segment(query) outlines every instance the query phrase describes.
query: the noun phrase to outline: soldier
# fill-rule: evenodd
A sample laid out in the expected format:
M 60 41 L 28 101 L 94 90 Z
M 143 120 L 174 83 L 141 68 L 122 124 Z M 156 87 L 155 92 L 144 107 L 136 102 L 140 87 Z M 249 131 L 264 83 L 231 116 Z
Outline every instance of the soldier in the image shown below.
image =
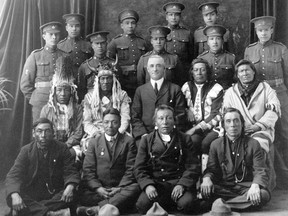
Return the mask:
M 165 11 L 166 15 L 166 19 L 168 23 L 167 27 L 171 30 L 170 34 L 167 37 L 165 48 L 167 52 L 175 54 L 178 56 L 180 61 L 183 65 L 184 76 L 182 77 L 183 83 L 188 80 L 188 72 L 190 68 L 190 64 L 193 58 L 193 36 L 189 30 L 183 26 L 179 25 L 181 20 L 181 12 L 186 8 L 183 4 L 176 2 L 169 2 L 163 6 L 163 10 Z
M 217 8 L 220 4 L 216 2 L 208 2 L 200 5 L 198 8 L 202 13 L 203 19 L 205 23 L 205 26 L 200 26 L 194 33 L 194 42 L 195 48 L 194 46 L 195 57 L 199 55 L 205 51 L 209 50 L 209 46 L 207 44 L 207 38 L 204 33 L 204 28 L 208 26 L 215 25 L 217 21 L 218 13 Z M 226 29 L 226 32 L 223 38 L 224 38 L 224 42 L 223 47 L 224 50 L 228 50 L 228 42 L 230 33 L 228 29 Z
M 84 16 L 80 14 L 66 14 L 62 16 L 64 17 L 63 18 L 66 22 L 66 30 L 69 36 L 62 40 L 57 44 L 58 48 L 68 53 L 71 58 L 73 62 L 73 74 L 75 78 L 76 78 L 78 71 L 79 66 L 87 59 L 91 56 L 92 56 L 92 51 L 90 43 L 84 40 L 83 39 L 80 34 L 81 32 L 81 25 L 84 21 Z
M 118 17 L 123 33 L 115 37 L 108 45 L 108 55 L 113 58 L 116 58 L 117 53 L 119 60 L 119 65 L 121 69 L 122 73 L 121 75 L 120 82 L 123 88 L 128 94 L 130 98 L 133 98 L 137 85 L 135 85 L 137 81 L 137 65 L 141 55 L 145 54 L 148 50 L 148 46 L 145 40 L 141 37 L 135 34 L 135 31 L 139 17 L 138 13 L 136 11 L 127 9 L 120 12 Z
M 111 58 L 107 57 L 106 53 L 107 51 L 107 35 L 110 33 L 106 31 L 100 31 L 87 35 L 87 37 L 85 37 L 91 41 L 92 47 L 94 51 L 94 56 L 84 62 L 83 62 L 78 71 L 78 80 L 77 82 L 79 95 L 79 99 L 81 102 L 83 98 L 84 99 L 85 94 L 91 89 L 93 89 L 95 77 L 98 73 L 98 68 L 100 64 L 104 65 L 109 63 L 110 64 L 115 63 L 115 60 Z
M 180 66 L 179 62 L 178 57 L 177 55 L 168 53 L 165 49 L 166 37 L 172 31 L 168 28 L 163 26 L 151 26 L 148 30 L 150 34 L 151 38 L 151 43 L 153 47 L 153 50 L 144 54 L 140 59 L 137 68 L 137 78 L 138 86 L 139 86 L 146 83 L 150 81 L 150 77 L 147 68 L 148 59 L 153 55 L 158 55 L 162 57 L 164 59 L 165 63 L 165 71 L 164 78 L 169 81 L 179 85 L 181 85 L 181 81 L 180 83 L 182 69 Z
M 62 24 L 58 22 L 50 22 L 40 26 L 40 30 L 43 32 L 42 36 L 45 41 L 45 46 L 40 49 L 35 50 L 30 54 L 25 63 L 21 79 L 20 88 L 24 95 L 29 101 L 32 107 L 33 122 L 39 118 L 42 107 L 48 102 L 49 96 L 49 91 L 51 87 L 50 80 L 51 82 L 56 66 L 56 60 L 61 56 L 67 56 L 67 54 L 57 48 L 57 44 L 59 41 Z
M 277 94 L 281 104 L 281 117 L 276 124 L 275 133 L 275 145 L 279 151 L 283 154 L 282 156 L 285 161 L 287 167 L 288 165 L 288 157 L 287 159 L 288 151 L 288 97 L 287 93 L 288 83 L 288 51 L 286 46 L 281 43 L 272 40 L 272 36 L 274 29 L 275 17 L 267 16 L 263 16 L 252 19 L 251 21 L 255 26 L 255 30 L 259 41 L 248 46 L 245 51 L 244 58 L 250 60 L 254 64 L 258 74 L 257 74 L 260 80 L 265 80 L 272 88 L 276 90 Z M 282 175 L 283 171 L 280 171 L 281 176 Z M 283 167 L 284 171 L 287 169 Z M 280 180 L 282 178 L 276 178 Z M 285 184 L 281 184 L 282 187 Z
M 212 26 L 208 26 L 204 29 L 204 33 L 207 37 L 207 43 L 209 47 L 209 51 L 206 51 L 198 56 L 197 58 L 201 58 L 207 60 L 212 70 L 212 80 L 220 84 L 224 89 L 224 90 L 231 86 L 233 82 L 234 76 L 235 55 L 226 51 L 222 49 L 224 41 L 224 37 L 226 30 L 223 26 L 219 25 Z

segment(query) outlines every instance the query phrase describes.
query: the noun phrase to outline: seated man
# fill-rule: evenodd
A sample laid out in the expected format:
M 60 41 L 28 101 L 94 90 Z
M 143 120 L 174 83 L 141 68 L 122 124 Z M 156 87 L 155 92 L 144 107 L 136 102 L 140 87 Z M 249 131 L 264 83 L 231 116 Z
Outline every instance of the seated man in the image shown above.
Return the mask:
M 78 105 L 77 101 L 78 101 L 76 89 L 77 88 L 74 82 L 72 66 L 73 66 L 69 58 L 65 58 L 61 57 L 56 60 L 56 70 L 52 80 L 52 85 L 51 89 L 48 103 L 43 107 L 41 112 L 40 117 L 49 119 L 54 125 L 55 135 L 56 140 L 66 143 L 66 144 L 70 151 L 73 156 L 77 155 L 77 157 L 81 157 L 80 145 L 80 141 L 83 135 L 83 129 L 82 125 L 83 115 L 83 111 L 82 106 Z
M 195 146 L 192 142 L 191 137 L 181 132 L 174 128 L 174 112 L 173 108 L 166 105 L 160 105 L 155 111 L 154 118 L 156 129 L 146 136 L 142 137 L 136 158 L 134 169 L 135 176 L 142 190 L 143 190 L 136 204 L 137 209 L 141 214 L 145 214 L 156 200 L 164 209 L 175 211 L 176 209 L 185 213 L 189 213 L 195 206 L 194 202 L 196 198 L 196 183 L 200 174 L 200 166 L 198 158 L 196 154 L 196 150 Z
M 270 200 L 270 194 L 267 188 L 268 184 L 268 179 L 267 168 L 265 162 L 264 152 L 257 140 L 245 135 L 245 123 L 240 111 L 234 108 L 227 108 L 224 113 L 222 123 L 225 130 L 225 136 L 214 140 L 211 145 L 207 167 L 204 173 L 203 180 L 201 187 L 201 193 L 204 198 L 208 200 L 210 206 L 214 200 L 220 197 L 224 199 L 231 208 L 238 209 L 243 209 L 252 206 L 262 206 Z
M 211 80 L 211 70 L 207 61 L 202 59 L 195 59 L 192 63 L 192 67 L 190 72 L 191 80 L 185 83 L 182 88 L 182 91 L 185 96 L 187 102 L 188 110 L 188 118 L 191 128 L 185 133 L 192 136 L 192 142 L 195 143 L 198 149 L 198 155 L 202 154 L 202 169 L 205 169 L 209 152 L 210 145 L 212 141 L 218 137 L 218 133 L 212 130 L 214 126 L 217 126 L 220 120 L 220 110 L 224 93 L 221 85 Z
M 153 118 L 153 114 L 157 106 L 161 104 L 165 104 L 170 106 L 174 108 L 176 113 L 176 118 L 184 116 L 185 112 L 185 99 L 183 95 L 179 86 L 168 81 L 164 78 L 165 70 L 165 64 L 164 60 L 161 56 L 157 55 L 151 55 L 147 63 L 147 69 L 150 76 L 150 81 L 147 83 L 137 88 L 134 98 L 132 106 L 132 122 L 133 134 L 136 140 L 136 141 L 140 141 L 141 137 L 145 134 L 152 132 L 154 128 Z M 181 124 L 177 124 L 178 127 Z
M 63 216 L 69 214 L 69 209 L 60 212 L 55 210 L 63 209 L 72 206 L 72 202 L 75 197 L 74 190 L 80 181 L 80 175 L 75 166 L 73 166 L 74 162 L 73 158 L 66 145 L 53 139 L 53 124 L 48 119 L 40 118 L 33 125 L 33 133 L 34 141 L 22 148 L 13 166 L 7 175 L 6 180 L 7 203 L 12 209 L 14 215 L 36 216 L 53 215 Z
M 121 118 L 121 124 L 119 128 L 119 133 L 124 133 L 128 128 L 130 124 L 130 104 L 131 100 L 125 91 L 121 89 L 121 86 L 119 82 L 116 78 L 112 68 L 108 65 L 101 65 L 98 71 L 98 76 L 95 77 L 94 85 L 94 89 L 86 94 L 84 100 L 84 107 L 83 120 L 84 130 L 86 133 L 83 142 L 82 146 L 86 151 L 88 142 L 87 142 L 91 137 L 95 137 L 100 134 L 104 133 L 103 120 L 103 113 L 106 109 L 111 108 L 115 108 L 120 112 Z
M 266 153 L 269 170 L 269 188 L 272 192 L 275 186 L 275 173 L 273 164 L 274 152 L 274 147 L 273 143 L 275 130 L 274 131 L 275 124 L 280 114 L 280 104 L 275 91 L 265 82 L 258 81 L 256 70 L 254 64 L 247 60 L 241 60 L 235 65 L 238 82 L 227 90 L 224 96 L 223 103 L 223 108 L 232 107 L 239 109 L 244 119 L 245 125 L 245 133 L 258 141 Z
M 89 140 L 89 146 L 84 160 L 83 169 L 83 192 L 81 196 L 81 204 L 88 206 L 94 206 L 98 205 L 101 207 L 108 203 L 114 205 L 120 210 L 121 214 L 134 207 L 135 202 L 139 195 L 140 189 L 133 174 L 133 168 L 137 150 L 134 140 L 126 134 L 122 134 L 118 132 L 120 126 L 121 116 L 119 111 L 113 108 L 109 108 L 103 112 L 103 124 L 105 133 L 97 136 Z M 78 215 L 84 213 L 97 213 L 97 208 L 86 208 L 81 207 L 77 209 Z

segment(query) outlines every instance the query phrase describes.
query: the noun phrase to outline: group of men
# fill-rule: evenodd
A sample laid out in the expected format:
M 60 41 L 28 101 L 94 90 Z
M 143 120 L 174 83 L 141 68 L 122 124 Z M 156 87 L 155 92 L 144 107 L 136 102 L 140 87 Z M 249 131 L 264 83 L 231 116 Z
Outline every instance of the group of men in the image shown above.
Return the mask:
M 87 35 L 87 41 L 80 37 L 84 16 L 77 14 L 64 14 L 68 37 L 59 42 L 62 23 L 52 22 L 40 26 L 45 42 L 44 47 L 31 53 L 24 66 L 20 87 L 32 106 L 33 120 L 33 142 L 23 147 L 7 176 L 7 202 L 11 209 L 11 215 L 100 215 L 104 212 L 111 215 L 133 211 L 135 206 L 140 214 L 154 215 L 164 210 L 192 213 L 200 209 L 209 210 L 216 199 L 221 197 L 232 209 L 259 208 L 270 200 L 270 193 L 275 186 L 274 155 L 275 151 L 284 183 L 288 178 L 287 159 L 288 97 L 288 52 L 286 46 L 272 40 L 275 17 L 259 17 L 252 20 L 259 41 L 246 47 L 243 59 L 235 65 L 235 56 L 228 52 L 229 30 L 216 23 L 219 3 L 210 2 L 199 5 L 206 26 L 196 29 L 193 37 L 190 30 L 180 25 L 182 12 L 186 6 L 177 2 L 169 2 L 163 6 L 168 26 L 152 26 L 148 29 L 151 39 L 152 50 L 148 51 L 149 43 L 134 33 L 140 16 L 134 10 L 125 10 L 119 13 L 119 23 L 124 33 L 114 37 L 108 45 L 107 31 L 100 31 Z M 197 190 L 203 196 L 200 203 L 198 199 Z M 199 179 L 201 186 L 196 186 Z

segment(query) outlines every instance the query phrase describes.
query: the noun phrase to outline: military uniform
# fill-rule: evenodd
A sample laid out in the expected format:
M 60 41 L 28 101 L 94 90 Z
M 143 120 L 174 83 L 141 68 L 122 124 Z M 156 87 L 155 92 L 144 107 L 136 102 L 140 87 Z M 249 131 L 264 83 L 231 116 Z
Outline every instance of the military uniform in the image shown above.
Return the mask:
M 203 32 L 203 31 L 205 28 L 205 26 L 202 26 L 195 30 L 194 35 L 194 55 L 195 57 L 203 53 L 204 52 L 209 50 L 209 46 L 207 44 L 207 37 Z M 231 32 L 227 29 L 226 28 L 226 32 L 223 37 L 224 39 L 223 50 L 228 50 L 228 44 L 230 33 Z
M 137 65 L 140 57 L 148 51 L 148 45 L 146 41 L 141 37 L 135 34 L 127 34 L 123 33 L 116 36 L 112 40 L 108 45 L 108 56 L 112 58 L 116 58 L 116 53 L 118 57 L 118 64 L 121 70 L 120 78 L 120 82 L 123 88 L 128 94 L 130 98 L 133 98 L 137 87 L 136 82 L 137 84 Z M 118 17 L 120 23 L 126 19 L 130 18 L 135 20 L 137 24 L 139 17 L 136 11 L 130 10 L 123 10 Z
M 288 95 L 287 91 L 288 85 L 288 51 L 286 46 L 280 42 L 276 42 L 271 39 L 263 44 L 259 42 L 254 43 L 249 45 L 245 50 L 244 58 L 251 61 L 254 64 L 257 71 L 257 74 L 260 80 L 265 80 L 272 88 L 276 90 L 277 94 L 281 104 L 281 118 L 277 121 L 275 131 L 275 140 L 276 146 L 281 154 L 283 154 L 283 158 L 285 161 L 287 167 L 288 165 L 288 161 L 287 157 L 288 151 Z M 262 26 L 273 26 L 275 21 L 274 17 L 265 16 L 263 17 L 257 17 L 250 21 L 255 24 L 255 28 Z
M 26 61 L 24 66 L 20 84 L 20 88 L 26 98 L 29 99 L 29 102 L 32 106 L 32 113 L 34 121 L 39 118 L 42 107 L 48 102 L 51 85 L 50 81 L 52 80 L 53 75 L 56 68 L 56 60 L 61 56 L 67 56 L 67 54 L 56 47 L 52 48 L 45 45 L 45 46 L 40 49 L 34 50 L 29 56 Z M 58 30 L 58 33 L 61 23 L 56 22 L 52 22 L 44 25 L 40 27 L 46 31 Z
M 73 74 L 76 79 L 77 79 L 77 77 L 78 69 L 83 62 L 87 59 L 92 56 L 92 52 L 91 45 L 90 43 L 84 40 L 80 37 L 76 38 L 70 38 L 68 35 L 68 37 L 62 40 L 58 43 L 57 47 L 67 53 L 70 57 L 73 63 Z
M 136 35 L 130 35 L 120 34 L 114 38 L 108 45 L 108 55 L 114 58 L 118 55 L 118 63 L 122 73 L 121 75 L 120 82 L 123 87 L 123 89 L 127 91 L 128 95 L 133 98 L 135 91 L 137 87 L 136 82 L 137 84 L 137 65 L 139 60 L 141 56 L 147 52 L 148 46 L 146 42 L 143 38 Z
M 201 58 L 207 60 L 211 68 L 212 72 L 212 75 L 211 80 L 212 80 L 220 84 L 225 89 L 226 89 L 231 86 L 234 80 L 234 76 L 235 70 L 234 71 L 235 61 L 235 55 L 226 51 L 222 51 L 219 53 L 213 53 L 210 51 L 205 51 L 205 52 L 201 54 L 196 58 Z
M 150 76 L 147 70 L 147 66 L 148 60 L 152 55 L 157 55 L 161 56 L 164 60 L 166 68 L 165 75 L 164 73 L 164 78 L 169 81 L 178 84 L 180 83 L 178 81 L 180 77 L 176 75 L 178 75 L 179 71 L 181 71 L 180 66 L 178 59 L 178 56 L 174 54 L 171 54 L 164 50 L 163 50 L 159 53 L 152 51 L 148 52 L 142 56 L 141 57 L 138 63 L 137 70 L 137 80 L 138 86 L 142 85 L 150 81 Z

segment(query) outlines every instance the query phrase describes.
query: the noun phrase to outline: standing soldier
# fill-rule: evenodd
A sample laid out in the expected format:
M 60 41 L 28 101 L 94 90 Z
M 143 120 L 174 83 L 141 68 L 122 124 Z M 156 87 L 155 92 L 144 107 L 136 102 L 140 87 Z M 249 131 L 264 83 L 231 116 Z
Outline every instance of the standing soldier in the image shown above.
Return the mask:
M 281 104 L 281 118 L 276 122 L 275 137 L 276 146 L 280 152 L 282 152 L 282 156 L 287 166 L 288 166 L 288 98 L 287 90 L 288 86 L 288 51 L 286 46 L 281 43 L 272 40 L 272 36 L 274 29 L 275 17 L 267 16 L 263 16 L 252 19 L 251 21 L 255 26 L 255 30 L 259 41 L 248 46 L 245 51 L 244 58 L 251 61 L 255 66 L 260 80 L 265 80 L 272 88 L 276 90 L 277 94 Z M 282 170 L 280 174 L 283 174 Z M 285 181 L 287 182 L 287 176 Z M 282 187 L 284 184 L 281 184 Z M 279 180 L 282 178 L 278 178 Z
M 209 50 L 209 46 L 207 44 L 207 38 L 204 33 L 203 30 L 204 32 L 205 27 L 209 26 L 214 25 L 217 23 L 218 13 L 217 8 L 220 4 L 216 2 L 208 2 L 200 5 L 198 8 L 202 13 L 203 19 L 205 23 L 205 26 L 200 26 L 194 33 L 194 38 L 195 48 L 194 46 L 195 57 L 199 55 L 205 51 Z M 226 33 L 223 37 L 224 40 L 223 47 L 224 50 L 228 50 L 228 42 L 230 33 L 228 29 L 226 29 Z
M 153 47 L 152 51 L 148 52 L 142 56 L 141 57 L 138 63 L 137 70 L 137 78 L 138 86 L 142 85 L 150 81 L 150 76 L 148 72 L 147 67 L 148 60 L 151 56 L 155 55 L 159 55 L 160 56 L 164 59 L 165 65 L 165 69 L 164 78 L 169 81 L 179 85 L 181 85 L 182 80 L 181 79 L 182 72 L 182 68 L 179 63 L 179 60 L 177 55 L 168 53 L 165 49 L 166 37 L 172 31 L 168 28 L 163 26 L 151 26 L 148 30 L 150 34 L 151 38 L 151 43 Z
M 45 41 L 45 46 L 40 49 L 34 50 L 29 56 L 26 61 L 24 66 L 20 84 L 20 88 L 24 95 L 29 101 L 32 107 L 33 122 L 39 118 L 42 107 L 48 102 L 51 85 L 50 80 L 51 82 L 56 66 L 56 60 L 61 56 L 67 56 L 67 54 L 57 48 L 57 44 L 59 41 L 62 24 L 58 22 L 50 22 L 40 26 L 40 30 L 43 32 L 42 36 Z
M 69 54 L 69 55 L 72 60 L 73 64 L 73 73 L 75 80 L 77 77 L 78 69 L 81 64 L 92 55 L 92 51 L 90 43 L 84 40 L 83 39 L 80 34 L 81 32 L 81 25 L 84 21 L 84 16 L 80 14 L 66 14 L 62 16 L 64 17 L 62 18 L 66 20 L 66 30 L 68 34 L 68 37 L 67 37 L 58 43 L 58 48 Z
M 118 17 L 123 33 L 115 37 L 108 45 L 108 55 L 113 58 L 116 58 L 117 53 L 119 60 L 119 65 L 121 69 L 122 73 L 121 75 L 120 82 L 124 89 L 128 94 L 130 98 L 133 98 L 135 93 L 137 80 L 137 65 L 140 57 L 147 52 L 148 48 L 146 41 L 142 38 L 135 34 L 135 32 L 139 18 L 139 16 L 137 12 L 133 10 L 126 9 L 121 12 Z
M 94 52 L 94 56 L 82 63 L 83 64 L 79 67 L 78 74 L 78 79 L 77 83 L 78 87 L 79 99 L 81 101 L 83 100 L 86 93 L 91 89 L 93 89 L 94 85 L 95 75 L 99 74 L 98 73 L 98 69 L 99 65 L 110 64 L 115 63 L 115 60 L 111 58 L 107 57 L 106 52 L 107 54 L 107 35 L 110 33 L 106 31 L 99 31 L 88 35 L 87 36 L 86 38 L 90 40 Z
M 179 57 L 179 61 L 183 64 L 183 74 L 182 81 L 184 84 L 188 79 L 188 75 L 190 67 L 190 64 L 193 58 L 193 37 L 189 29 L 188 29 L 183 26 L 179 25 L 181 20 L 181 12 L 186 8 L 183 4 L 176 2 L 169 2 L 163 6 L 163 10 L 165 11 L 166 15 L 166 19 L 168 23 L 167 27 L 172 31 L 168 34 L 165 48 L 167 52 L 175 54 Z
M 219 25 L 212 26 L 208 26 L 204 29 L 204 33 L 207 37 L 207 43 L 209 47 L 209 51 L 206 51 L 198 56 L 197 58 L 201 58 L 207 60 L 212 70 L 212 80 L 222 85 L 223 89 L 225 90 L 233 84 L 234 78 L 235 55 L 227 51 L 223 50 L 224 37 L 226 30 L 223 26 Z

